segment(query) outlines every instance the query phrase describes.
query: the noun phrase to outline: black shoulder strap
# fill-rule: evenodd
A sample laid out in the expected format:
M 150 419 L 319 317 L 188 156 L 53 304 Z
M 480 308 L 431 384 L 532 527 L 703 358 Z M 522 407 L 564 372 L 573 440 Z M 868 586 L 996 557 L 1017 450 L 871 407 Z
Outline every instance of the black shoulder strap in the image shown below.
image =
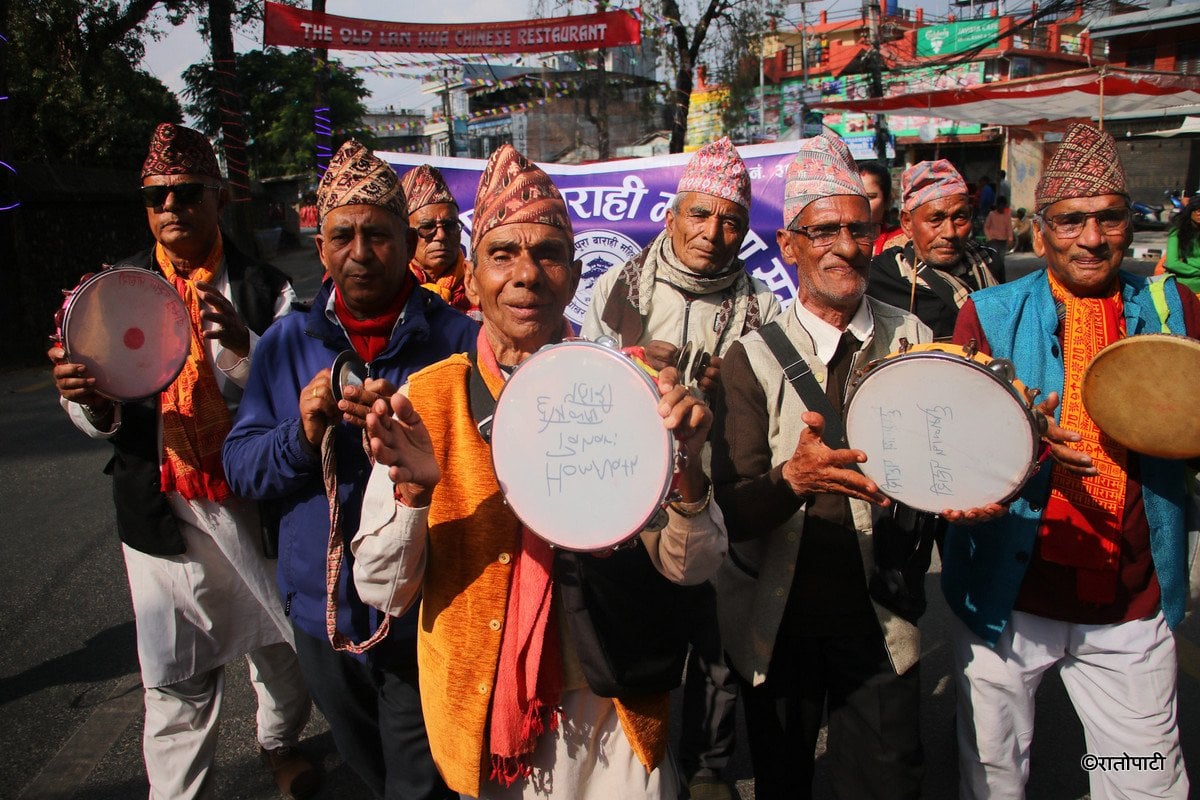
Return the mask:
M 492 397 L 479 368 L 476 355 L 470 355 L 470 374 L 468 386 L 468 394 L 471 411 L 478 430 L 484 441 L 490 444 L 493 418 L 497 404 L 496 399 Z
M 841 414 L 834 409 L 804 358 L 799 354 L 777 322 L 773 321 L 760 327 L 757 331 L 782 368 L 785 376 L 800 397 L 806 408 L 822 414 L 825 420 L 823 440 L 831 449 L 849 448 L 847 441 Z

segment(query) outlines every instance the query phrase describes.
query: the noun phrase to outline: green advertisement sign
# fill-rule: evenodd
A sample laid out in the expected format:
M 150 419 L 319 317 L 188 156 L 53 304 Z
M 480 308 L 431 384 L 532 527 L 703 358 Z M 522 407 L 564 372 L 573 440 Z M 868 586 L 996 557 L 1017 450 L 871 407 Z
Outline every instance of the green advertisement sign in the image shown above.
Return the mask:
M 921 28 L 917 30 L 916 49 L 917 56 L 938 56 L 963 52 L 982 45 L 994 43 L 999 35 L 999 18 L 977 19 Z

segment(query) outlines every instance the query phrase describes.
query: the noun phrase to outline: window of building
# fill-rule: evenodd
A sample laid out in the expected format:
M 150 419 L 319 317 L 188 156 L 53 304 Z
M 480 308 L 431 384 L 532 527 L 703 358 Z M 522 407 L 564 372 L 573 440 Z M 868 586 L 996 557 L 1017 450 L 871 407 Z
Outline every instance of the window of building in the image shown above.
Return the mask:
M 1153 69 L 1155 65 L 1156 53 L 1156 47 L 1152 45 L 1147 47 L 1131 48 L 1127 51 L 1126 67 L 1137 69 Z
M 1200 74 L 1200 41 L 1193 40 L 1181 42 L 1177 45 L 1175 71 L 1185 74 L 1192 75 Z

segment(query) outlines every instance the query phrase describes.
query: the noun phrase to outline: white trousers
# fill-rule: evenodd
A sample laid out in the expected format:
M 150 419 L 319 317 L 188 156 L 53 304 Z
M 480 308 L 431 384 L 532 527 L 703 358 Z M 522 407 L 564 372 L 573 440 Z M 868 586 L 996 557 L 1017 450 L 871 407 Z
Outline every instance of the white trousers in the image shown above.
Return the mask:
M 225 680 L 225 667 L 221 666 L 176 683 L 144 690 L 145 718 L 143 748 L 150 788 L 149 800 L 191 800 L 211 797 L 210 777 L 216 747 Z M 257 736 L 259 744 L 266 749 L 295 745 L 308 720 L 311 705 L 294 651 L 289 644 L 279 643 L 252 651 L 246 655 L 252 684 L 258 699 Z
M 586 688 L 563 691 L 560 703 L 563 715 L 557 728 L 541 735 L 531 759 L 532 775 L 504 789 L 484 774 L 481 789 L 480 800 L 651 800 L 675 800 L 679 793 L 679 780 L 669 750 L 656 769 L 648 773 L 634 752 L 621 724 L 613 700 L 596 695 Z M 465 795 L 461 795 L 462 800 L 473 800 Z
M 1029 773 L 1029 755 L 1033 734 L 1035 693 L 1046 670 L 1059 664 L 1061 678 L 1084 728 L 1088 756 L 1080 760 L 1088 762 L 1092 800 L 1187 798 L 1189 787 L 1179 742 L 1176 687 L 1177 669 L 1175 642 L 1161 612 L 1148 619 L 1108 625 L 1073 624 L 1015 611 L 994 650 L 956 618 L 952 635 L 957 667 L 960 798 L 1021 799 Z M 1091 756 L 1120 758 L 1124 755 L 1152 757 L 1161 754 L 1157 769 L 1102 769 Z

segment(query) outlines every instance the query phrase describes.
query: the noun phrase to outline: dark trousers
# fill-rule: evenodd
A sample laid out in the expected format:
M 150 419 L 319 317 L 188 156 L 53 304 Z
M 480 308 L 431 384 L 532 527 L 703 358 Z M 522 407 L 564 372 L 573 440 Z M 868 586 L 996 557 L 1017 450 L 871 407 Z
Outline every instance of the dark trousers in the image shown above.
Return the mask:
M 682 728 L 679 762 L 685 782 L 697 775 L 720 777 L 731 758 L 735 745 L 738 681 L 726 661 L 721 643 L 716 613 L 715 595 L 710 586 L 708 591 L 698 594 L 704 599 L 695 610 L 695 628 L 692 635 L 684 686 L 681 721 Z
M 442 781 L 430 753 L 419 696 L 415 652 L 410 664 L 393 664 L 386 667 L 364 663 L 345 653 L 335 651 L 327 640 L 315 638 L 293 626 L 300 666 L 314 702 L 329 723 L 336 745 L 342 757 L 376 795 L 387 800 L 439 800 L 458 797 Z
M 742 693 L 755 780 L 756 800 L 811 798 L 815 748 L 825 708 L 828 716 L 827 762 L 835 796 L 850 800 L 919 798 L 923 773 L 923 761 L 919 725 L 919 664 L 900 677 L 893 672 L 880 635 L 836 637 L 797 637 L 781 635 L 775 647 L 765 684 L 753 688 L 742 678 Z

